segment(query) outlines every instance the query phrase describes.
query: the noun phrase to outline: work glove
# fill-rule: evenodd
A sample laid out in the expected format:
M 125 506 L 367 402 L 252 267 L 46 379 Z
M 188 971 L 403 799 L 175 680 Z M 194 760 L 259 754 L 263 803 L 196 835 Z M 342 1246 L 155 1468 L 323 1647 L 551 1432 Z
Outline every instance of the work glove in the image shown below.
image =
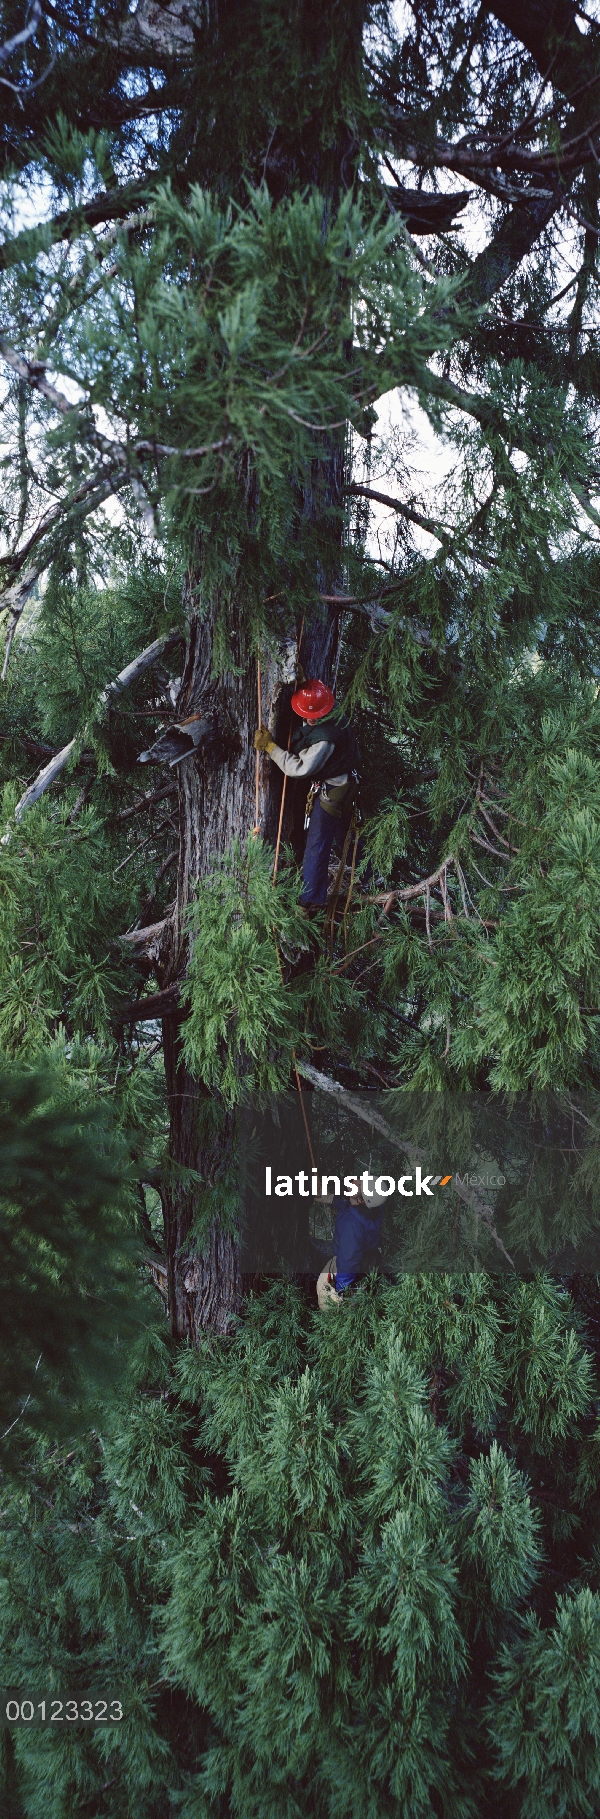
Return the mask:
M 268 729 L 261 726 L 255 733 L 254 738 L 254 749 L 259 752 L 262 751 L 270 753 L 274 750 L 276 743 Z

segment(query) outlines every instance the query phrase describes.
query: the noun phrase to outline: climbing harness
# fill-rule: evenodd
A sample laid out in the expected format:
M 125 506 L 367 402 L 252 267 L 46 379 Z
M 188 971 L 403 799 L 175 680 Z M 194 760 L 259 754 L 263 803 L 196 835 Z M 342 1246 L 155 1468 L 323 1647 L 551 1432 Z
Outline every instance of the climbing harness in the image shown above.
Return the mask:
M 313 783 L 309 789 L 306 802 L 304 824 L 304 832 L 308 829 L 314 803 L 320 787 L 318 783 Z

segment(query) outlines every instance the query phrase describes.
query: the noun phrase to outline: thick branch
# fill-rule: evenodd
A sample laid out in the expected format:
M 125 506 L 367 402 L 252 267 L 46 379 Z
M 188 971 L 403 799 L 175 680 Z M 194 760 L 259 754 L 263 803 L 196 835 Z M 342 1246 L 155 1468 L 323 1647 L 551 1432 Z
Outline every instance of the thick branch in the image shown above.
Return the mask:
M 489 568 L 491 564 L 483 554 L 462 538 L 459 531 L 453 532 L 447 527 L 421 513 L 394 497 L 358 483 L 350 483 L 345 490 L 351 495 L 362 497 L 387 506 L 434 537 L 446 548 L 457 548 L 461 545 L 472 558 L 483 566 Z
M 129 13 L 119 25 L 117 33 L 106 31 L 121 54 L 134 59 L 140 58 L 144 64 L 151 61 L 160 65 L 182 60 L 188 64 L 193 55 L 195 43 L 194 25 L 202 23 L 204 7 L 201 0 L 171 0 L 168 6 L 156 4 L 156 0 L 139 0 L 134 14 Z
M 570 102 L 574 110 L 570 133 L 557 150 L 545 144 L 525 146 L 519 136 L 525 134 L 531 139 L 537 129 L 535 110 L 503 137 L 482 133 L 480 146 L 474 144 L 472 134 L 455 144 L 438 138 L 433 144 L 419 143 L 415 121 L 394 107 L 389 110 L 389 132 L 397 149 L 418 166 L 450 170 L 516 204 L 473 263 L 466 285 L 467 295 L 478 303 L 489 300 L 528 254 L 557 209 L 566 203 L 559 185 L 598 156 L 597 140 L 600 127 L 600 42 L 596 27 L 584 34 L 577 23 L 574 5 L 565 0 L 501 0 L 487 8 L 532 55 L 543 79 Z M 516 172 L 529 177 L 530 187 L 522 198 L 511 194 L 510 179 Z
M 520 448 L 528 455 L 528 450 L 519 434 L 518 422 L 513 422 L 509 427 L 498 408 L 477 393 L 468 392 L 450 380 L 430 371 L 430 390 L 433 395 L 471 416 L 485 429 L 494 432 L 514 448 Z M 596 526 L 600 526 L 600 514 L 592 502 L 584 486 L 566 467 L 562 472 L 562 477 L 568 484 L 574 496 L 588 517 Z
M 82 440 L 93 445 L 113 469 L 122 471 L 122 480 L 106 481 L 102 475 L 98 477 L 101 485 L 106 483 L 105 497 L 126 479 L 131 487 L 144 520 L 153 533 L 155 528 L 152 509 L 135 467 L 147 457 L 198 459 L 213 453 L 218 453 L 231 444 L 232 437 L 228 435 L 210 444 L 181 448 L 160 443 L 152 439 L 141 439 L 129 448 L 100 432 L 86 404 L 74 404 L 47 379 L 45 361 L 31 361 L 14 349 L 4 337 L 0 334 L 0 353 L 12 370 L 34 391 L 38 392 L 63 418 L 71 417 L 80 431 Z M 80 490 L 81 498 L 96 483 L 92 477 Z M 53 518 L 77 501 L 77 494 L 74 500 L 56 508 Z
M 181 640 L 181 633 L 175 629 L 156 640 L 126 666 L 112 682 L 107 685 L 99 696 L 93 717 L 96 721 L 107 706 L 170 649 Z M 68 744 L 55 754 L 24 793 L 15 808 L 15 818 L 18 823 L 27 811 L 37 802 L 66 766 L 75 748 L 77 738 L 73 738 Z M 5 844 L 10 836 L 8 829 L 0 844 Z
M 145 191 L 137 184 L 114 191 L 103 191 L 87 203 L 73 209 L 61 211 L 47 223 L 42 222 L 33 227 L 25 228 L 12 237 L 7 237 L 0 248 L 0 270 L 8 267 L 23 257 L 29 256 L 37 234 L 44 245 L 76 240 L 83 226 L 92 228 L 107 222 L 122 223 L 124 230 L 145 224 L 152 216 L 152 209 L 136 209 L 136 204 L 144 201 Z M 116 227 L 95 244 L 94 250 L 100 260 L 104 250 L 116 237 Z
M 157 946 L 170 920 L 170 916 L 165 916 L 156 923 L 129 931 L 117 938 L 119 942 L 131 948 L 132 952 L 131 957 L 135 959 L 136 955 L 135 950 L 140 952 L 153 946 Z
M 538 183 L 535 194 L 544 195 L 539 182 L 544 178 L 559 178 L 566 170 L 573 171 L 594 160 L 594 151 L 590 141 L 592 133 L 597 134 L 600 127 L 600 120 L 595 120 L 573 136 L 559 151 L 542 151 L 538 148 L 529 149 L 515 145 L 512 150 L 503 149 L 501 143 L 490 139 L 483 149 L 477 151 L 470 142 L 468 146 L 456 145 L 437 139 L 432 146 L 406 141 L 403 145 L 403 154 L 416 164 L 421 164 L 425 161 L 443 169 L 450 169 L 486 187 L 488 178 L 494 179 L 496 172 L 519 173 L 532 176 Z M 411 123 L 400 121 L 400 130 Z
M 523 260 L 528 256 L 540 235 L 560 206 L 561 196 L 556 191 L 530 198 L 511 210 L 471 266 L 464 294 L 472 302 L 479 304 L 487 302 L 498 292 Z
M 124 484 L 129 476 L 122 474 L 113 476 L 108 475 L 98 484 L 93 480 L 85 484 L 67 501 L 58 505 L 33 533 L 22 551 L 1 559 L 19 577 L 0 593 L 0 611 L 9 613 L 10 619 L 0 680 L 6 679 L 14 635 L 23 609 L 34 587 L 47 568 L 52 556 L 54 545 L 20 574 L 21 565 L 32 548 L 53 525 L 68 522 L 71 514 L 76 518 L 88 516 Z
M 23 29 L 0 46 L 0 66 L 9 60 L 14 51 L 27 42 L 30 38 L 34 36 L 42 15 L 40 0 L 31 0 L 28 22 Z
M 140 478 L 131 462 L 136 451 L 131 451 L 115 440 L 105 436 L 99 431 L 92 416 L 87 414 L 87 404 L 72 404 L 46 377 L 46 363 L 42 361 L 31 361 L 18 353 L 0 334 L 0 353 L 7 363 L 32 390 L 36 391 L 64 417 L 71 416 L 81 432 L 82 439 L 98 449 L 102 456 L 106 460 L 127 479 L 136 500 L 143 521 L 151 533 L 155 533 L 154 513 Z M 146 453 L 151 445 L 147 444 L 142 446 L 142 454 Z M 116 485 L 108 490 L 116 490 Z
M 369 902 L 383 904 L 383 910 L 382 915 L 386 915 L 394 902 L 407 903 L 420 896 L 425 896 L 427 892 L 439 885 L 442 878 L 446 880 L 448 868 L 456 865 L 455 854 L 449 853 L 432 874 L 425 878 L 421 879 L 414 884 L 375 895 L 368 898 Z M 453 919 L 446 916 L 446 920 Z
M 114 1017 L 114 1022 L 119 1025 L 147 1021 L 153 1021 L 172 1014 L 177 1008 L 179 996 L 179 987 L 176 983 L 148 997 L 130 1002 L 119 1008 Z
M 464 208 L 470 199 L 469 192 L 464 190 L 450 195 L 443 193 L 409 189 L 397 180 L 395 184 L 385 186 L 388 197 L 394 208 L 401 214 L 409 233 L 416 235 L 426 235 L 449 231 L 453 225 L 455 218 Z
M 583 33 L 576 21 L 576 7 L 568 0 L 496 0 L 488 9 L 529 52 L 543 77 L 550 71 L 553 85 L 570 97 L 578 84 L 587 83 L 596 61 L 592 52 L 597 50 L 597 34 Z
M 0 557 L 0 568 L 8 568 L 14 576 L 19 574 L 32 550 L 57 523 L 86 501 L 86 516 L 124 484 L 124 477 L 106 475 L 96 472 L 65 500 L 59 502 L 40 519 L 24 545 L 17 551 Z M 0 594 L 0 611 L 10 604 L 8 594 Z M 45 562 L 36 572 L 36 578 L 45 566 Z
M 454 542 L 453 533 L 437 522 L 396 498 L 381 492 L 371 487 L 352 482 L 344 490 L 350 495 L 365 498 L 386 506 L 435 537 L 439 541 L 449 540 Z
M 29 360 L 17 352 L 4 337 L 0 334 L 0 353 L 6 362 L 31 389 L 37 392 L 64 417 L 70 417 L 80 425 L 83 438 L 98 448 L 100 452 L 117 466 L 130 468 L 131 453 L 119 442 L 102 434 L 98 429 L 93 418 L 84 415 L 88 408 L 85 402 L 74 404 L 46 378 L 46 361 Z M 143 443 L 142 453 L 148 452 L 153 446 L 149 443 Z

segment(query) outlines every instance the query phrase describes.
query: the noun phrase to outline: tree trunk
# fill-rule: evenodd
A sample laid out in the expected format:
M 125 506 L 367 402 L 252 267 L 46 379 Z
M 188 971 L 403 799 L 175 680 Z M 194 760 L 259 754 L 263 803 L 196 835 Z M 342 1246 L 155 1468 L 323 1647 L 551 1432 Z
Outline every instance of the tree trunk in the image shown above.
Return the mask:
M 265 650 L 251 649 L 232 601 L 214 600 L 212 612 L 200 618 L 193 586 L 188 593 L 188 641 L 176 719 L 200 713 L 210 719 L 212 731 L 198 755 L 187 758 L 179 765 L 180 849 L 176 909 L 164 956 L 160 985 L 182 977 L 187 963 L 186 913 L 194 885 L 237 840 L 243 843 L 253 828 L 268 844 L 275 845 L 284 777 L 264 755 L 259 762 L 258 813 L 253 736 L 259 717 L 286 747 L 290 722 L 290 699 L 298 667 L 298 633 L 285 606 L 285 585 L 281 597 L 280 631 Z M 177 1170 L 196 1170 L 206 1184 L 215 1182 L 227 1156 L 226 1130 L 207 1145 L 201 1134 L 203 1093 L 184 1065 L 178 1017 L 172 1013 L 164 1019 L 164 1049 L 170 1116 L 171 1173 L 164 1202 L 171 1328 L 175 1335 L 195 1338 L 204 1326 L 224 1334 L 241 1300 L 241 1279 L 236 1239 L 215 1220 L 201 1255 L 193 1234 L 195 1191 L 177 1182 Z M 300 657 L 305 674 L 330 681 L 340 622 L 335 610 L 317 604 L 319 594 L 338 593 L 342 579 L 342 538 L 347 460 L 346 437 L 338 431 L 317 444 L 311 472 L 297 498 L 296 534 L 299 546 L 306 548 L 306 573 L 314 582 L 313 604 L 304 619 Z M 311 177 L 332 208 L 354 177 L 359 147 L 350 130 L 339 117 L 329 146 L 311 143 Z M 291 836 L 299 861 L 302 853 L 305 789 L 294 783 L 287 791 L 283 838 Z M 213 648 L 219 615 L 226 624 L 232 659 L 231 669 L 213 678 Z M 299 172 L 278 166 L 275 192 L 296 187 Z M 364 20 L 360 0 L 348 31 L 359 47 Z M 257 685 L 257 656 L 261 671 L 260 717 Z
M 196 880 L 209 874 L 217 860 L 254 831 L 271 844 L 275 843 L 283 778 L 265 755 L 259 758 L 258 817 L 256 811 L 256 762 L 252 739 L 258 720 L 257 656 L 229 615 L 232 668 L 216 679 L 212 675 L 213 643 L 219 601 L 212 613 L 200 618 L 190 589 L 186 659 L 175 715 L 178 722 L 196 713 L 209 720 L 211 729 L 200 750 L 178 765 L 180 842 L 176 906 L 162 946 L 159 971 L 161 989 L 184 976 L 188 959 L 187 910 Z M 163 1195 L 170 1323 L 174 1336 L 195 1339 L 203 1327 L 225 1334 L 241 1301 L 241 1278 L 236 1237 L 215 1219 L 200 1254 L 192 1232 L 200 1191 L 186 1182 L 184 1172 L 195 1171 L 206 1186 L 216 1183 L 230 1151 L 232 1119 L 222 1107 L 219 1134 L 206 1139 L 202 1114 L 207 1108 L 207 1092 L 191 1075 L 182 1057 L 181 1013 L 174 1010 L 163 1018 L 163 1040 L 170 1118 L 170 1168 Z M 273 728 L 283 744 L 287 744 L 290 715 L 289 703 L 297 669 L 297 638 L 283 623 L 279 648 L 260 651 L 262 721 Z M 330 671 L 338 621 L 317 606 L 315 620 L 303 633 L 302 660 L 307 673 L 325 675 Z M 294 818 L 294 797 L 305 800 L 300 784 L 288 788 L 288 827 Z

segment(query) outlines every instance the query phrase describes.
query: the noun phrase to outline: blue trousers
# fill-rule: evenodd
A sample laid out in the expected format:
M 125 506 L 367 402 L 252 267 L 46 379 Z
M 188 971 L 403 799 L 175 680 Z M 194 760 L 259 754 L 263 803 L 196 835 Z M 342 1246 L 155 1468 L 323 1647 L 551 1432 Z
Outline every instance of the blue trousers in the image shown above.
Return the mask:
M 328 869 L 330 857 L 334 843 L 342 850 L 352 816 L 352 804 L 339 819 L 324 811 L 317 796 L 312 809 L 307 835 L 303 864 L 303 887 L 299 903 L 304 907 L 325 905 L 327 899 Z

